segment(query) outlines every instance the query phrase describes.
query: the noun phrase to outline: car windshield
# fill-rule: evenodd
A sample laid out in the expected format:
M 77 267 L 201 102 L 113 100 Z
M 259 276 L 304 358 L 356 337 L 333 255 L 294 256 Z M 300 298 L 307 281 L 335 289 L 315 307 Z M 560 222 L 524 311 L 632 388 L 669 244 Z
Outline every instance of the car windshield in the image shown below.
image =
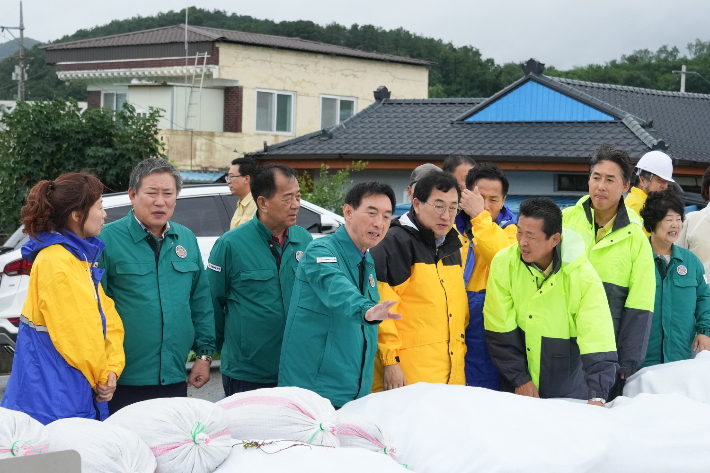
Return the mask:
M 19 249 L 29 238 L 29 236 L 23 233 L 24 226 L 20 226 L 5 242 L 2 247 L 8 248 Z

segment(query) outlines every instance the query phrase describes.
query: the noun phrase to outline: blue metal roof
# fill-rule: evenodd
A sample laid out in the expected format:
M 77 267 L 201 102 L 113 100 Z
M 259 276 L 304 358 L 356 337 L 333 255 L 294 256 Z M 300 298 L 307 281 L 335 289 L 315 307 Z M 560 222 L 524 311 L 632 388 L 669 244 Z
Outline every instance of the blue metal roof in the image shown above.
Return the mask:
M 529 81 L 522 85 L 465 120 L 469 122 L 538 122 L 563 121 L 567 122 L 590 121 L 615 121 L 613 117 L 534 81 Z
M 214 183 L 219 181 L 225 176 L 225 172 L 197 171 L 191 171 L 179 170 L 179 171 L 184 183 L 198 183 L 202 184 L 207 183 Z

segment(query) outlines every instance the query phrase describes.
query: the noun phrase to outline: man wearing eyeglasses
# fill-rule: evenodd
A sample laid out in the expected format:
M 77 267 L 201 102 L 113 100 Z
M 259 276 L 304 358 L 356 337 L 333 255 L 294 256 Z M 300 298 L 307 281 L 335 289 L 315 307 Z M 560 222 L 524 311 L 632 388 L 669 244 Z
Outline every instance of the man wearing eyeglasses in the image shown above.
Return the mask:
M 468 307 L 464 281 L 460 237 L 453 227 L 462 194 L 455 178 L 449 174 L 441 172 L 431 172 L 418 181 L 414 190 L 411 210 L 392 223 L 390 229 L 382 242 L 370 250 L 375 263 L 380 299 L 396 301 L 392 311 L 402 314 L 402 319 L 383 321 L 378 328 L 378 346 L 372 392 L 388 390 L 419 382 L 454 384 L 465 385 L 464 359 L 465 351 L 465 324 L 468 317 Z
M 238 158 L 231 162 L 232 165 L 226 178 L 228 186 L 232 194 L 239 197 L 237 208 L 230 224 L 230 229 L 234 229 L 240 225 L 252 220 L 257 210 L 257 206 L 252 196 L 250 188 L 251 180 L 256 168 L 255 160 L 249 158 Z

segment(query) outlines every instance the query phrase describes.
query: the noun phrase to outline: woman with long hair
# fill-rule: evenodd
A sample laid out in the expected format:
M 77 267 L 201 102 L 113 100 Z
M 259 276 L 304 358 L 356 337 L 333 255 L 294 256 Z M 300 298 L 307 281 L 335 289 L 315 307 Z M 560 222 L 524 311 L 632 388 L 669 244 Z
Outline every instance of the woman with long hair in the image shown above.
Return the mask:
M 63 174 L 54 181 L 42 181 L 33 187 L 21 212 L 24 231 L 32 237 L 22 248 L 22 258 L 32 264 L 28 293 L 23 307 L 12 371 L 1 406 L 24 412 L 44 424 L 63 418 L 76 417 L 103 420 L 108 417 L 107 403 L 112 397 L 125 363 L 123 344 L 124 328 L 112 300 L 105 295 L 100 283 L 103 272 L 96 264 L 105 244 L 96 238 L 103 227 L 106 214 L 102 206 L 103 185 L 95 176 L 79 173 Z

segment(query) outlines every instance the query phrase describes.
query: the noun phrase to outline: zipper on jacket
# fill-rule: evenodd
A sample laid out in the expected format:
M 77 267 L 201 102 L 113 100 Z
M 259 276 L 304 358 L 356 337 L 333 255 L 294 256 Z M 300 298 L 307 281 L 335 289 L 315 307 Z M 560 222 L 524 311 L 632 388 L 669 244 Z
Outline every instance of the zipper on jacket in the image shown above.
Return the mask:
M 365 326 L 361 324 L 361 329 L 363 337 L 363 346 L 360 375 L 358 385 L 358 392 L 355 398 L 356 399 L 360 392 L 362 387 L 363 372 L 364 372 L 366 358 L 367 346 L 367 342 L 365 330 Z M 366 257 L 363 257 L 362 261 L 358 264 L 359 274 L 359 288 L 362 295 L 364 295 L 364 275 L 365 271 Z
M 159 370 L 158 385 L 160 386 L 164 384 L 162 378 L 162 349 L 164 341 L 164 316 L 162 306 L 162 300 L 160 296 L 159 267 L 159 257 L 163 242 L 158 242 L 154 235 L 149 234 L 146 239 L 149 245 L 153 251 L 155 256 L 156 272 L 156 276 L 158 283 L 157 285 L 158 289 L 158 300 L 160 304 L 161 324 L 161 346 L 159 354 Z
M 660 349 L 661 355 L 661 364 L 665 363 L 664 362 L 664 343 L 665 333 L 662 322 L 662 318 L 663 298 L 664 295 L 663 284 L 667 275 L 667 270 L 670 266 L 670 262 L 667 267 L 661 256 L 656 257 L 656 263 L 662 280 L 661 289 L 661 345 Z

